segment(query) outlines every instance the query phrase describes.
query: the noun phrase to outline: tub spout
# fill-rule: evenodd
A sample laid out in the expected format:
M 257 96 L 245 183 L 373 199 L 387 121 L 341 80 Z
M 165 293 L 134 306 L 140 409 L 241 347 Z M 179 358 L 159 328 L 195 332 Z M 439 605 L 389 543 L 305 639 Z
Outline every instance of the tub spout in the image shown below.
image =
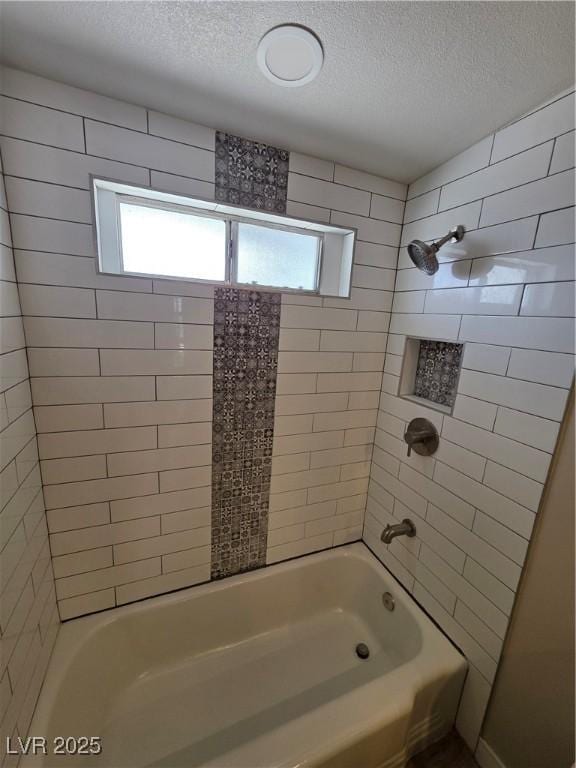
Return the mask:
M 397 524 L 388 524 L 384 529 L 381 536 L 381 541 L 389 545 L 393 539 L 399 536 L 403 536 L 414 537 L 416 534 L 416 528 L 414 524 L 410 519 L 407 518 L 402 520 L 402 522 Z

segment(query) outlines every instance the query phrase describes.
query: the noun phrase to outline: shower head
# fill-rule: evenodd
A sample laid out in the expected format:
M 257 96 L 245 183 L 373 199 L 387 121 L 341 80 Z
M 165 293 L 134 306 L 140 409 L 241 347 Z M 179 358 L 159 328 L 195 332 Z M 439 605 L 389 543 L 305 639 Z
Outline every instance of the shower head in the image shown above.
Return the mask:
M 417 268 L 429 275 L 435 274 L 438 270 L 439 266 L 436 254 L 447 241 L 458 242 L 462 240 L 464 236 L 465 230 L 463 226 L 459 225 L 453 229 L 445 236 L 438 241 L 431 244 L 428 244 L 420 240 L 412 240 L 407 247 L 408 253 L 410 258 Z

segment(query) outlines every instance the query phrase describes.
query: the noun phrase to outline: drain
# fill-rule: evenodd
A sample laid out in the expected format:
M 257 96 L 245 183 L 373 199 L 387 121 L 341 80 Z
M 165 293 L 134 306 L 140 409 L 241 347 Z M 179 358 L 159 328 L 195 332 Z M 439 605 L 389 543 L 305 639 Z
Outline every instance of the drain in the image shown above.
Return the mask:
M 357 645 L 355 650 L 357 655 L 360 659 L 365 660 L 369 658 L 370 652 L 369 648 L 366 644 L 361 642 Z

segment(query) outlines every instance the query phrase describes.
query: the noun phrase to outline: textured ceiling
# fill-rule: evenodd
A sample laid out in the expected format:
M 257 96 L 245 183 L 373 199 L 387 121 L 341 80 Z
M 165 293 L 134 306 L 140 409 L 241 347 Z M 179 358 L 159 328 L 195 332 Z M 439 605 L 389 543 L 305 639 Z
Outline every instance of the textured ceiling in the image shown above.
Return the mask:
M 62 81 L 199 122 L 405 181 L 413 180 L 497 128 L 571 85 L 574 71 L 574 4 L 570 2 L 289 2 L 156 2 L 3 2 L 0 7 L 2 28 L 0 55 L 6 63 Z M 321 39 L 325 50 L 325 66 L 316 81 L 302 88 L 286 89 L 271 84 L 257 69 L 255 51 L 260 38 L 270 27 L 291 21 L 311 27 Z

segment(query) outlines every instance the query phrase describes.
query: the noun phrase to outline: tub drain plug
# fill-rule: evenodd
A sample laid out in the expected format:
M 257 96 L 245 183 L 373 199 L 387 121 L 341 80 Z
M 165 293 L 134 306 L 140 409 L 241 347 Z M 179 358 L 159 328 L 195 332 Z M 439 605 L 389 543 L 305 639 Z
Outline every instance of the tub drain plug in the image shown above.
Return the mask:
M 370 654 L 370 650 L 366 644 L 361 642 L 356 647 L 356 653 L 359 658 L 364 660 L 368 658 Z

